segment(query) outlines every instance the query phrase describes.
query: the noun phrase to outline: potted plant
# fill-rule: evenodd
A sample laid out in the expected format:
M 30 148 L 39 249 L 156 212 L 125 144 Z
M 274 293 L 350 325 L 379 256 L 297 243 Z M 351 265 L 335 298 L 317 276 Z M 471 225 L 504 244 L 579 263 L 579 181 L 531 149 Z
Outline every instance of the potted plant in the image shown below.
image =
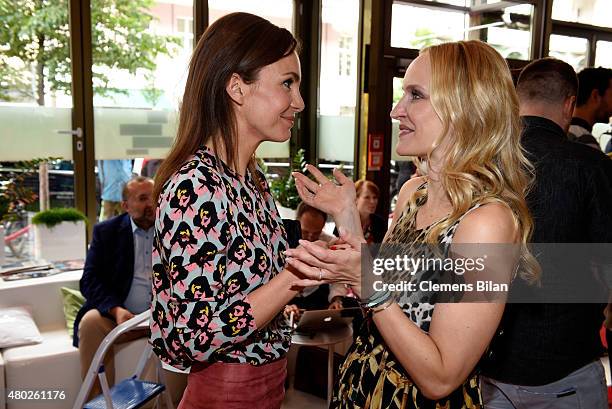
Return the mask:
M 86 241 L 86 226 L 87 218 L 83 213 L 73 208 L 54 208 L 37 213 L 32 219 L 32 224 L 34 228 L 34 254 L 35 258 L 50 261 L 81 259 L 85 259 Z
M 281 218 L 295 219 L 295 211 L 301 200 L 298 193 L 295 185 L 295 181 L 291 173 L 295 171 L 303 172 L 305 166 L 304 149 L 299 149 L 291 160 L 290 168 L 286 174 L 282 175 L 275 179 L 270 183 L 270 189 L 272 194 L 276 201 Z

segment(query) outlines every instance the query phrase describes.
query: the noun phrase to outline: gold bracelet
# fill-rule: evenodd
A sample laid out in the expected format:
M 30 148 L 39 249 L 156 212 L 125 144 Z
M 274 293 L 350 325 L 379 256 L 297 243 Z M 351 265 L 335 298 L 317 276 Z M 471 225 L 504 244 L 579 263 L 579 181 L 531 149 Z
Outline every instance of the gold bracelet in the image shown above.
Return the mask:
M 388 300 L 380 305 L 373 308 L 371 308 L 372 315 L 373 314 L 374 314 L 385 310 L 391 306 L 394 302 L 394 298 L 392 297 L 391 296 Z

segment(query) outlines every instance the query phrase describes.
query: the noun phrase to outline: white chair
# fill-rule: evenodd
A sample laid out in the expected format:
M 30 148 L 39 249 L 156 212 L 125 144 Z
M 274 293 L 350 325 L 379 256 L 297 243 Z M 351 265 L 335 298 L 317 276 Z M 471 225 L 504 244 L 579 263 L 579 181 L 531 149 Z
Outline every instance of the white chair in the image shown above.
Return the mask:
M 148 324 L 149 311 L 145 311 L 113 329 L 103 340 L 94 357 L 72 409 L 100 409 L 104 408 L 125 409 L 139 408 L 162 393 L 164 393 L 166 408 L 174 409 L 170 395 L 166 389 L 164 376 L 159 359 L 153 357 L 156 367 L 157 376 L 160 383 L 143 380 L 142 377 L 153 355 L 151 346 L 147 343 L 139 361 L 134 375 L 109 388 L 104 371 L 103 361 L 106 354 L 116 340 L 123 334 L 137 327 L 142 327 Z M 95 381 L 97 375 L 103 392 L 89 402 L 85 402 Z M 156 408 L 160 403 L 158 399 Z

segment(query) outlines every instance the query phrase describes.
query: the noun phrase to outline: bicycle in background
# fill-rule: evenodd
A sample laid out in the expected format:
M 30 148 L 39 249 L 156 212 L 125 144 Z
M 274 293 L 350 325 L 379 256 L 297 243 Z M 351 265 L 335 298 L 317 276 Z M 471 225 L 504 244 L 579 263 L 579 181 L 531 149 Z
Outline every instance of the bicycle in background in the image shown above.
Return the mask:
M 19 203 L 15 207 L 12 218 L 4 223 L 5 232 L 4 243 L 9 249 L 13 257 L 20 259 L 28 256 L 27 251 L 27 246 L 29 239 L 29 232 L 31 228 L 28 218 L 28 213 L 23 203 Z

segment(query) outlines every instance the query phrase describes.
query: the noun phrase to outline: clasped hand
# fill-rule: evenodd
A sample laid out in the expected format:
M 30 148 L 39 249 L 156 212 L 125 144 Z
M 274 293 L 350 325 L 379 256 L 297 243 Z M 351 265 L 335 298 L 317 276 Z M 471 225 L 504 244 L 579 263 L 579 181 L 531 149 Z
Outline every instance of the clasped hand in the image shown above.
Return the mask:
M 361 241 L 347 233 L 342 232 L 340 239 L 327 248 L 304 240 L 300 240 L 300 246 L 295 249 L 289 249 L 285 251 L 287 263 L 305 278 L 293 282 L 295 287 L 306 287 L 318 285 L 325 283 L 334 284 L 344 284 L 350 286 L 359 296 L 360 290 L 361 268 Z
M 305 203 L 331 215 L 339 227 L 340 238 L 331 243 L 330 247 L 323 246 L 319 243 L 313 243 L 300 239 L 300 246 L 296 249 L 290 249 L 285 252 L 288 264 L 303 277 L 294 283 L 294 287 L 305 287 L 317 285 L 324 283 L 349 285 L 359 297 L 360 292 L 361 256 L 361 245 L 363 241 L 363 236 L 357 236 L 354 230 L 351 234 L 342 226 L 350 226 L 357 230 L 358 216 L 356 205 L 356 195 L 354 183 L 336 168 L 333 173 L 335 183 L 329 179 L 315 167 L 308 164 L 306 168 L 315 179 L 315 182 L 300 172 L 293 172 L 298 192 L 301 198 Z

